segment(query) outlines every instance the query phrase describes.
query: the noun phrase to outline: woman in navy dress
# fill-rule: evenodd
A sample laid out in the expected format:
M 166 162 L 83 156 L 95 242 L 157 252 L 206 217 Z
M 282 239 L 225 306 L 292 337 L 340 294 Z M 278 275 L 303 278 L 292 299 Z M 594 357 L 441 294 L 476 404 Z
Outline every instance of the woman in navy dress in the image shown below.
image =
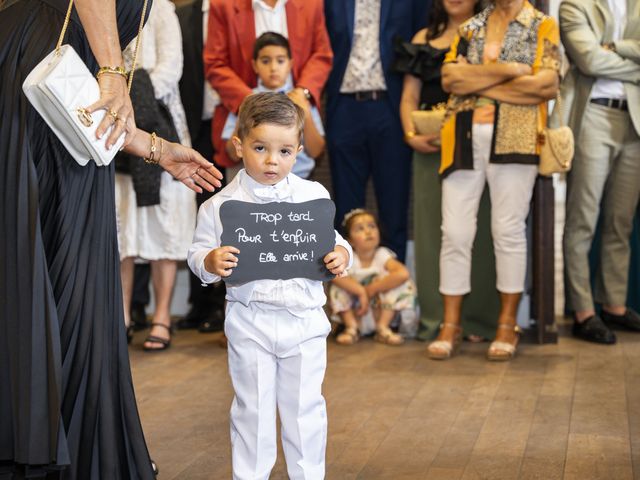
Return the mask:
M 27 74 L 55 47 L 68 5 L 68 0 L 7 0 L 0 9 L 0 239 L 0 480 L 30 478 L 93 480 L 153 479 L 154 475 L 138 415 L 131 376 L 123 318 L 114 198 L 114 167 L 97 167 L 93 161 L 83 167 L 77 164 L 24 96 L 21 86 Z M 144 0 L 78 0 L 64 42 L 71 44 L 94 74 L 100 66 L 121 65 L 121 45 L 127 45 L 137 34 Z M 103 108 L 116 114 L 106 115 L 101 131 L 112 122 L 115 133 L 109 144 L 122 132 L 127 132 L 127 152 L 141 156 L 150 156 L 150 134 L 136 129 L 124 76 L 110 74 L 100 76 L 101 101 L 92 108 Z M 194 151 L 162 140 L 163 154 L 159 164 L 195 191 L 219 185 L 220 174 Z

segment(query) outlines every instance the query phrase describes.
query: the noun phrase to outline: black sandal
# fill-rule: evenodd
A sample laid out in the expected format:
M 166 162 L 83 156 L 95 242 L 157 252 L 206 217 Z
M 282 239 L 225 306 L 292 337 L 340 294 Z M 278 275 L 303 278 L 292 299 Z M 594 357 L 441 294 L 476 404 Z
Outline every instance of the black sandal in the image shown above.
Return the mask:
M 148 347 L 143 345 L 143 349 L 148 352 L 162 351 L 168 349 L 171 344 L 171 338 L 167 339 L 158 337 L 156 336 L 150 335 L 146 337 L 144 343 L 151 342 L 161 344 L 161 347 Z M 159 326 L 165 328 L 168 332 L 171 337 L 172 331 L 172 327 L 159 323 L 151 322 L 151 329 L 155 326 Z

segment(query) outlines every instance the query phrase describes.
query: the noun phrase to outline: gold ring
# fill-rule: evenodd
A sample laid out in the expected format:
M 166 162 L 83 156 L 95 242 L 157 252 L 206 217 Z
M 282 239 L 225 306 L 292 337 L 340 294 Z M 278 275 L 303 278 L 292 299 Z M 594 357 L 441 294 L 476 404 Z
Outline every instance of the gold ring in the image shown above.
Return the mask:
M 113 110 L 109 110 L 108 113 L 112 118 L 113 118 L 114 122 L 118 120 L 118 114 L 117 112 Z

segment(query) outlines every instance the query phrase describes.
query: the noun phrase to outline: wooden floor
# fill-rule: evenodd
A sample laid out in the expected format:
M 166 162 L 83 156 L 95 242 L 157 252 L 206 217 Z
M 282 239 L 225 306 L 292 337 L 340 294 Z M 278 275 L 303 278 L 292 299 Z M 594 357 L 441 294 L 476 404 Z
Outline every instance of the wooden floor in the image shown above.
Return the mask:
M 327 479 L 441 479 L 445 480 L 466 479 L 595 479 L 618 480 L 640 478 L 640 335 L 620 333 L 617 346 L 592 345 L 563 336 L 558 345 L 522 345 L 517 358 L 509 363 L 488 363 L 483 357 L 488 344 L 463 344 L 460 354 L 449 362 L 428 361 L 423 343 L 413 342 L 398 348 L 382 346 L 366 339 L 353 347 L 341 347 L 329 340 L 329 362 L 324 389 L 329 413 L 329 438 L 327 450 Z M 159 464 L 162 480 L 210 480 L 231 478 L 228 413 L 233 394 L 227 372 L 226 352 L 217 345 L 218 334 L 202 334 L 179 331 L 169 352 L 146 354 L 140 348 L 144 332 L 138 333 L 131 348 L 133 374 L 142 420 L 152 458 Z M 281 451 L 271 479 L 287 479 Z

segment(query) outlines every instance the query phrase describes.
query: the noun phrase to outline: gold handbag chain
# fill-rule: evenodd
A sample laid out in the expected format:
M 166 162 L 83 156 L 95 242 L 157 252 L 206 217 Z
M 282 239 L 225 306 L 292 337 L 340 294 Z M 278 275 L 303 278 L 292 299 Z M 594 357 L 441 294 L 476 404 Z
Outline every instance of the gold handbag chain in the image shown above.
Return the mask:
M 145 16 L 148 4 L 148 0 L 144 0 L 144 2 L 136 40 L 131 70 L 128 76 L 128 83 L 127 81 L 128 92 L 130 93 L 131 88 L 140 45 L 144 23 Z M 60 49 L 69 24 L 71 15 L 73 8 L 73 0 L 70 0 L 61 32 L 55 49 L 56 55 L 59 54 Z

